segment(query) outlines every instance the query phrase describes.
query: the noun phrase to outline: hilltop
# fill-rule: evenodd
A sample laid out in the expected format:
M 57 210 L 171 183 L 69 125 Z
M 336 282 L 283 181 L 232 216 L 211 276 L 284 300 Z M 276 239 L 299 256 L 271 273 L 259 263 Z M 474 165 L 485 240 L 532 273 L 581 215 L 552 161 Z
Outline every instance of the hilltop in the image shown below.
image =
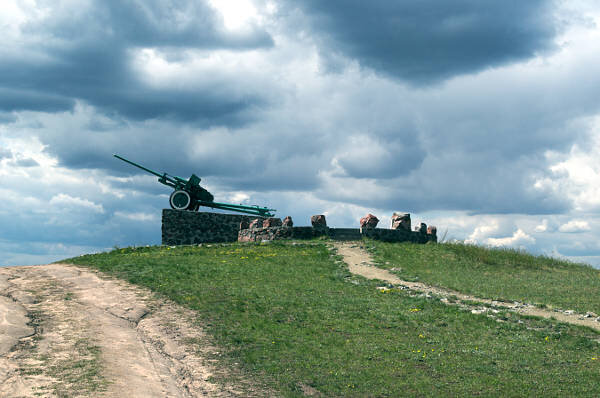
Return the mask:
M 392 244 L 367 240 L 346 244 L 320 240 L 305 242 L 272 242 L 268 244 L 216 244 L 199 246 L 126 248 L 64 260 L 121 279 L 154 292 L 154 297 L 182 308 L 199 334 L 184 341 L 186 349 L 197 354 L 200 362 L 211 365 L 212 395 L 260 395 L 266 391 L 275 396 L 470 396 L 554 396 L 577 395 L 596 396 L 600 394 L 600 336 L 595 328 L 599 304 L 600 272 L 590 267 L 514 251 L 455 244 Z M 98 384 L 102 385 L 103 363 L 98 359 Z M 573 326 L 571 321 L 585 321 L 590 327 Z M 531 316 L 528 309 L 556 319 Z M 69 300 L 79 300 L 74 294 Z

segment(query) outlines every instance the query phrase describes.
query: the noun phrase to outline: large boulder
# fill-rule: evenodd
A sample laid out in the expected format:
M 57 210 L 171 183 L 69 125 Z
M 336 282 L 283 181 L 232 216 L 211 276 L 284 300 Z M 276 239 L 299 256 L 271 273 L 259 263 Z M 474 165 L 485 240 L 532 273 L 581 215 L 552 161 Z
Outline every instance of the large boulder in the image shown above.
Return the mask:
M 424 223 L 420 223 L 420 225 L 419 226 L 415 226 L 415 231 L 420 233 L 421 234 L 426 235 L 427 233 L 427 225 Z
M 411 221 L 410 214 L 408 213 L 394 213 L 392 217 L 391 218 L 391 229 L 401 229 L 409 231 L 411 231 Z
M 282 226 L 282 220 L 279 218 L 274 217 L 270 217 L 264 220 L 263 221 L 263 225 L 262 223 L 263 228 L 272 227 L 277 227 Z
M 377 217 L 369 213 L 364 217 L 360 219 L 360 228 L 371 229 L 375 229 L 379 221 Z
M 428 226 L 427 229 L 427 235 L 428 241 L 437 242 L 437 228 L 434 226 Z
M 325 215 L 315 215 L 311 216 L 311 225 L 315 228 L 326 228 L 327 226 L 326 222 Z
M 293 227 L 293 222 L 291 216 L 286 216 L 283 221 L 283 223 L 282 223 L 284 227 Z
M 434 226 L 428 226 L 427 229 L 427 235 L 430 235 L 437 236 L 437 228 Z
M 255 219 L 251 221 L 248 228 L 251 229 L 258 228 L 262 227 L 262 223 L 260 219 Z

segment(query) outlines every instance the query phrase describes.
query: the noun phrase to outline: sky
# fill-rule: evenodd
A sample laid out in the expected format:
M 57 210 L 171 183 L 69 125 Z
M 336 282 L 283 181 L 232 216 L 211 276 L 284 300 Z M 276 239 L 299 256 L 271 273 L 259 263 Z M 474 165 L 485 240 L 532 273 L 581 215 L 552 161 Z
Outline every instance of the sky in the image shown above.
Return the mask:
M 160 244 L 161 209 L 168 207 L 169 188 L 157 183 L 156 178 L 111 157 L 115 153 L 154 169 L 186 178 L 195 172 L 217 201 L 275 207 L 278 217 L 292 216 L 296 225 L 310 225 L 310 215 L 325 214 L 330 227 L 358 227 L 359 218 L 372 212 L 387 229 L 393 212 L 411 212 L 413 222 L 437 226 L 439 238 L 489 246 L 508 247 L 600 266 L 600 48 L 600 3 L 592 0 L 455 0 L 449 3 L 431 0 L 327 0 L 2 0 L 0 20 L 0 265 L 41 264 L 72 256 L 119 247 Z

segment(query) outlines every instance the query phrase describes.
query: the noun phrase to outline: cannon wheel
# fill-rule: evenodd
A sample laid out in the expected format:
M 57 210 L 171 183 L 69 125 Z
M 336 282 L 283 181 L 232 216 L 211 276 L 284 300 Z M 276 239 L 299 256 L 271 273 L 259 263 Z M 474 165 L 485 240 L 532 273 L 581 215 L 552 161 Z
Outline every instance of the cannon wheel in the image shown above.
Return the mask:
M 189 193 L 183 190 L 175 190 L 170 196 L 170 204 L 172 209 L 181 210 L 187 210 L 191 203 L 191 199 Z

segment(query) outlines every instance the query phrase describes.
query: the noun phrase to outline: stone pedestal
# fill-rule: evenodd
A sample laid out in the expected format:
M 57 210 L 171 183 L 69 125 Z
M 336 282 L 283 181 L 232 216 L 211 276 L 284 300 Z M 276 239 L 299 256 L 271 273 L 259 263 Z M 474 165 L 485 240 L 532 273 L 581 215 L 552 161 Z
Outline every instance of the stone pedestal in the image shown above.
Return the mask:
M 162 245 L 177 245 L 207 243 L 228 242 L 236 242 L 238 239 L 238 233 L 240 229 L 240 225 L 248 225 L 253 219 L 259 219 L 261 223 L 266 218 L 248 215 L 226 214 L 207 212 L 197 212 L 167 209 L 163 209 L 162 216 Z

